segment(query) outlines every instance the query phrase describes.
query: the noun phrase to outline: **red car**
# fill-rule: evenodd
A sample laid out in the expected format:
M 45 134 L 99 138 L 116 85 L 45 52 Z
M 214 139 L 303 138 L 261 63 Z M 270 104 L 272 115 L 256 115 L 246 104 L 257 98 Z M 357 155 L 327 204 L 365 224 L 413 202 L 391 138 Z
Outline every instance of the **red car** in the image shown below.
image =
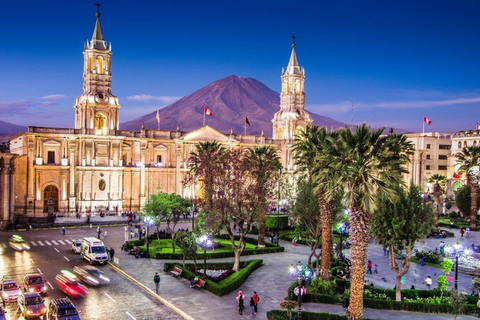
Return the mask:
M 61 270 L 62 273 L 57 275 L 55 278 L 57 284 L 62 291 L 69 296 L 73 298 L 84 297 L 88 295 L 88 289 L 84 285 L 80 284 L 76 275 L 71 272 L 67 270 Z

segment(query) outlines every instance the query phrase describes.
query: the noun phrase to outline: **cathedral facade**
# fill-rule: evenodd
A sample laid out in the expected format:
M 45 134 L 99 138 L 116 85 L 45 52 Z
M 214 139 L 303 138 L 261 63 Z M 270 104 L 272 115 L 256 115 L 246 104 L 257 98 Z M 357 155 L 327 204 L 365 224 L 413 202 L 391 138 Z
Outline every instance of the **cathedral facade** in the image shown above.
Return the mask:
M 286 171 L 294 171 L 292 148 L 296 131 L 312 123 L 310 116 L 305 110 L 304 69 L 299 67 L 294 42 L 289 61 L 281 76 L 282 86 L 280 108 L 272 120 L 273 134 L 271 140 L 262 134 L 257 136 L 220 132 L 207 125 L 190 132 L 153 130 L 119 131 L 119 115 L 121 107 L 117 97 L 112 93 L 112 52 L 110 44 L 104 39 L 100 23 L 100 12 L 97 13 L 93 36 L 84 46 L 83 92 L 77 99 L 74 107 L 75 117 L 75 128 L 28 127 L 28 132 L 18 134 L 10 140 L 10 154 L 0 158 L 9 160 L 0 162 L 0 221 L 12 220 L 14 215 L 30 217 L 44 217 L 50 212 L 76 212 L 83 213 L 103 211 L 117 212 L 140 210 L 151 194 L 160 191 L 178 194 L 193 201 L 201 200 L 203 194 L 202 181 L 192 186 L 183 187 L 182 182 L 188 170 L 188 158 L 198 142 L 217 141 L 230 148 L 240 148 L 244 149 L 258 145 L 270 145 L 276 149 Z

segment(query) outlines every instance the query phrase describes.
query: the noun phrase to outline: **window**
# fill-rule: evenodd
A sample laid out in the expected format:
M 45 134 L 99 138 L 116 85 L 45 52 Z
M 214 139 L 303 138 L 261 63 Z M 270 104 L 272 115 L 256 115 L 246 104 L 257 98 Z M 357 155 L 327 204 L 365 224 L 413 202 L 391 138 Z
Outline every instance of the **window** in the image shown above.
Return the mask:
M 426 157 L 426 159 L 431 159 L 431 158 L 430 154 L 427 154 Z
M 447 155 L 439 155 L 438 158 L 440 160 L 447 160 Z
M 458 142 L 458 147 L 459 149 L 463 147 L 462 146 L 461 142 Z
M 162 163 L 162 155 L 157 155 L 157 163 Z
M 431 166 L 430 165 L 426 165 L 426 170 L 430 170 L 431 168 Z
M 439 165 L 438 168 L 438 170 L 447 170 L 447 166 L 445 165 Z
M 450 145 L 439 145 L 439 149 L 443 149 L 448 150 L 451 148 Z
M 467 143 L 468 142 L 464 141 L 463 146 L 466 147 L 467 147 Z
M 477 141 L 474 140 L 473 142 L 473 146 L 476 146 L 477 145 Z
M 47 163 L 50 164 L 55 164 L 55 151 L 48 151 L 47 158 Z
M 427 144 L 426 148 L 429 149 L 431 148 L 431 145 L 429 144 Z

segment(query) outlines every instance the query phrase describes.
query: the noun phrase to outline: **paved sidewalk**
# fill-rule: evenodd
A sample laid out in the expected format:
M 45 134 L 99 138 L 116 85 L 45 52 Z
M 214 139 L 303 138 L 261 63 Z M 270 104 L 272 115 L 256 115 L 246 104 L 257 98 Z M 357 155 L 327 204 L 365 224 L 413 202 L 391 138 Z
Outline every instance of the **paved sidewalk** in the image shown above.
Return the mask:
M 306 263 L 310 248 L 300 245 L 295 247 L 289 242 L 281 241 L 280 244 L 285 247 L 285 252 L 281 253 L 242 257 L 241 260 L 264 259 L 264 265 L 255 271 L 240 288 L 246 296 L 246 309 L 243 316 L 238 315 L 235 298 L 238 290 L 222 297 L 218 297 L 207 291 L 190 288 L 188 281 L 182 278 L 176 278 L 163 272 L 163 261 L 152 259 L 137 259 L 123 251 L 118 250 L 116 255 L 119 259 L 119 267 L 125 272 L 146 286 L 153 288 L 153 276 L 155 272 L 161 272 L 160 296 L 173 304 L 197 320 L 254 319 L 266 319 L 266 311 L 273 309 L 279 309 L 279 303 L 287 294 L 287 289 L 293 282 L 288 273 L 289 266 L 298 261 Z M 395 276 L 388 266 L 388 258 L 383 256 L 383 251 L 381 247 L 372 243 L 369 247 L 368 258 L 379 265 L 379 275 L 368 275 L 368 279 L 375 282 L 376 287 L 393 289 Z M 364 317 L 375 319 L 452 319 L 454 315 L 444 314 L 430 314 L 370 309 L 364 309 Z M 431 275 L 436 286 L 436 277 L 442 273 L 439 269 L 412 264 L 410 270 L 406 275 L 407 281 L 403 288 L 410 288 L 413 283 L 418 289 L 424 289 L 423 280 L 426 275 Z M 341 305 L 313 304 L 303 304 L 303 310 L 343 314 L 345 310 Z M 260 297 L 259 312 L 256 316 L 249 316 L 249 298 L 256 290 Z M 459 287 L 460 291 L 464 288 L 471 291 L 471 276 L 459 274 Z M 471 238 L 462 242 L 471 245 L 471 240 L 480 245 L 480 233 L 470 232 Z M 429 246 L 433 248 L 440 243 L 440 239 L 428 239 L 417 247 Z M 452 239 L 447 238 L 447 243 L 453 243 L 462 241 L 458 236 Z M 472 316 L 460 316 L 456 319 L 472 319 L 477 318 Z M 232 261 L 233 257 L 224 259 L 215 259 L 215 261 Z M 381 281 L 382 276 L 386 278 L 386 282 Z

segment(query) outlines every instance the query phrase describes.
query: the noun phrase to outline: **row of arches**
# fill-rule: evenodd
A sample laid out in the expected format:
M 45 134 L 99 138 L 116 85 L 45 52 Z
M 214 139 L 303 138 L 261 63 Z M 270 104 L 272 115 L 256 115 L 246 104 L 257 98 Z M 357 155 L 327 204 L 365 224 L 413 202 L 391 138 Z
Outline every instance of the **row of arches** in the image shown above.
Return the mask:
M 462 149 L 462 143 L 460 140 L 458 143 L 458 149 Z M 467 147 L 467 141 L 463 141 L 463 148 Z M 477 145 L 477 141 L 475 139 L 473 142 L 473 146 L 476 146 Z M 478 142 L 478 145 L 480 145 L 480 142 Z
M 94 57 L 90 55 L 88 63 L 88 68 L 90 71 L 94 71 L 99 74 L 108 73 L 110 72 L 110 58 L 106 58 L 106 64 L 102 56 L 97 56 L 95 59 L 95 64 L 94 61 Z

